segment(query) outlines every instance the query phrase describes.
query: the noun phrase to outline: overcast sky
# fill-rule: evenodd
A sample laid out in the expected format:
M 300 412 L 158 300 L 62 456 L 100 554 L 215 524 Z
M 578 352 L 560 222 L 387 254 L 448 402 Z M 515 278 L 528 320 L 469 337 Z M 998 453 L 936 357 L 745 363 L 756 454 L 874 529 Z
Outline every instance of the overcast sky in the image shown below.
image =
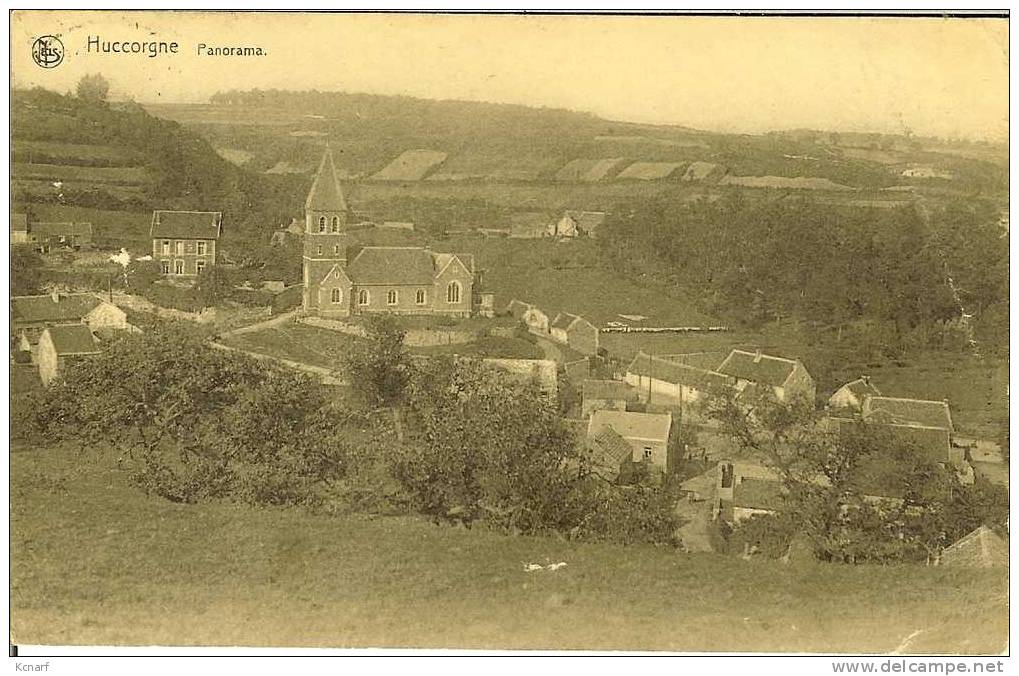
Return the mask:
M 596 17 L 126 13 L 20 12 L 12 22 L 13 75 L 16 86 L 42 86 L 67 92 L 84 73 L 101 72 L 112 81 L 114 95 L 146 102 L 204 102 L 215 91 L 233 88 L 312 89 L 506 102 L 588 111 L 610 119 L 683 125 L 708 130 L 751 132 L 795 128 L 872 131 L 1000 140 L 1007 139 L 1008 89 L 1008 44 L 1006 20 L 948 19 Z M 180 54 L 154 57 L 86 53 L 90 34 L 105 40 L 160 40 L 180 42 Z M 31 43 L 43 34 L 58 34 L 67 49 L 64 62 L 52 69 L 39 68 L 31 61 Z M 241 58 L 198 56 L 197 44 L 262 46 L 269 56 Z

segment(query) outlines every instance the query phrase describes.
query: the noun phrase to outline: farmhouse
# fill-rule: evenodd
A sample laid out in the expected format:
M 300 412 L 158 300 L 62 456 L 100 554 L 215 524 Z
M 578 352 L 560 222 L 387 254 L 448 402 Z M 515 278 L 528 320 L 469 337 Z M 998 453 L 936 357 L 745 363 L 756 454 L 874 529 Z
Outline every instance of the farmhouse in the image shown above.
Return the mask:
M 303 312 L 307 315 L 338 317 L 371 313 L 468 317 L 478 310 L 481 299 L 477 283 L 478 273 L 472 254 L 438 253 L 422 247 L 392 246 L 356 246 L 352 238 L 353 228 L 348 227 L 349 211 L 330 152 L 327 148 L 305 204 L 304 271 Z
M 787 402 L 800 397 L 813 404 L 816 392 L 813 379 L 802 364 L 797 360 L 763 354 L 760 350 L 749 352 L 741 350 L 732 350 L 716 371 L 735 380 L 735 386 L 738 392 L 744 392 L 748 387 L 757 391 L 772 394 L 778 401 Z
M 605 212 L 581 211 L 573 211 L 567 210 L 562 217 L 548 226 L 548 234 L 553 237 L 564 238 L 574 238 L 579 236 L 594 237 L 598 228 L 604 221 L 606 216 Z
M 92 245 L 93 239 L 93 225 L 88 222 L 29 222 L 24 214 L 11 214 L 11 244 L 28 243 L 35 245 L 35 248 L 45 253 L 51 251 L 61 249 L 78 249 Z
M 48 385 L 71 362 L 79 358 L 100 353 L 97 342 L 89 326 L 82 324 L 67 324 L 50 327 L 43 331 L 39 340 L 38 357 L 39 374 L 43 384 Z
M 871 396 L 864 401 L 861 413 L 861 418 L 863 422 L 881 425 L 890 430 L 898 437 L 916 445 L 926 451 L 934 462 L 961 465 L 965 463 L 963 451 L 952 446 L 952 439 L 954 429 L 948 402 L 877 396 Z
M 611 427 L 605 425 L 592 436 L 587 438 L 587 448 L 590 454 L 591 470 L 609 480 L 615 480 L 621 473 L 624 467 L 633 462 L 633 449 L 630 443 Z
M 694 403 L 719 394 L 735 386 L 735 380 L 720 373 L 677 361 L 660 358 L 639 351 L 627 368 L 624 380 L 637 390 L 639 396 L 643 401 L 656 394 L 686 403 Z
M 48 295 L 30 296 L 16 296 L 11 299 L 11 328 L 13 333 L 19 337 L 19 350 L 29 351 L 36 346 L 43 331 L 48 327 L 75 323 L 87 325 L 92 332 L 108 329 L 126 330 L 130 328 L 126 313 L 116 306 L 90 294 L 65 294 L 53 293 Z
M 626 411 L 627 403 L 636 401 L 636 393 L 624 382 L 613 380 L 602 380 L 588 379 L 583 381 L 582 388 L 582 417 L 587 419 L 595 410 L 607 410 Z
M 666 471 L 668 463 L 668 443 L 672 425 L 672 417 L 670 413 L 644 413 L 608 410 L 597 410 L 592 413 L 587 430 L 587 438 L 592 441 L 598 438 L 604 428 L 610 428 L 627 442 L 631 449 L 630 461 L 638 463 L 644 462 L 662 471 Z
M 521 319 L 532 333 L 543 335 L 548 335 L 550 324 L 548 315 L 539 308 L 535 306 L 528 306 L 522 315 Z
M 557 341 L 565 344 L 576 351 L 589 356 L 597 355 L 599 346 L 599 329 L 582 317 L 568 313 L 560 312 L 549 326 L 549 330 L 552 338 Z
M 222 225 L 222 212 L 154 210 L 150 232 L 152 240 L 152 254 L 154 259 L 160 261 L 162 275 L 181 277 L 195 277 L 216 263 L 217 243 L 221 235 Z
M 862 376 L 857 379 L 843 385 L 834 392 L 828 401 L 829 408 L 836 410 L 850 410 L 858 412 L 862 410 L 864 400 L 871 396 L 880 396 L 881 392 L 874 386 L 868 376 Z

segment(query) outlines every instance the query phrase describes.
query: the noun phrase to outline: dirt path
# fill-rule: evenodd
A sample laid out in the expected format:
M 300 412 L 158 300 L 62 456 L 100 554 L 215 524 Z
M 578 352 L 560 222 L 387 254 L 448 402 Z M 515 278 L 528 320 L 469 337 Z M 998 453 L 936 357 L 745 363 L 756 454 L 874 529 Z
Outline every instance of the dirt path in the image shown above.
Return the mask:
M 209 345 L 216 349 L 244 354 L 260 360 L 268 360 L 276 362 L 289 368 L 307 373 L 319 377 L 324 384 L 333 385 L 346 385 L 347 381 L 337 376 L 335 371 L 323 367 L 290 360 L 267 354 L 230 346 L 214 341 L 210 341 Z
M 251 333 L 292 322 L 298 314 L 298 308 L 264 321 L 249 325 L 243 326 L 223 332 L 221 337 Z

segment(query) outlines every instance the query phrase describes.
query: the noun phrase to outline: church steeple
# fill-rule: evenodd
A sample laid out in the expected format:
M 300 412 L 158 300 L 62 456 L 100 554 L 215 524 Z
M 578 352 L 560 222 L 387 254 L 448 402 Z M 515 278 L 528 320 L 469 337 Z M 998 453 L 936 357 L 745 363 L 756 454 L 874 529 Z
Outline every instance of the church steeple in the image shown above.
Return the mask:
M 347 212 L 347 207 L 333 160 L 331 148 L 327 146 L 305 204 L 306 211 L 329 212 Z

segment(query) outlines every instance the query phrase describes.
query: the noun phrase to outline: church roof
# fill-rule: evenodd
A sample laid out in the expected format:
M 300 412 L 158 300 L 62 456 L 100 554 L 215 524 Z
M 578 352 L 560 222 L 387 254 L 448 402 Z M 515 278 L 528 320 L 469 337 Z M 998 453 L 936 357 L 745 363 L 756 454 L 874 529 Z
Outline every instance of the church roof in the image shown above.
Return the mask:
M 305 208 L 309 211 L 346 211 L 347 207 L 333 160 L 331 150 L 327 147 L 307 198 Z

